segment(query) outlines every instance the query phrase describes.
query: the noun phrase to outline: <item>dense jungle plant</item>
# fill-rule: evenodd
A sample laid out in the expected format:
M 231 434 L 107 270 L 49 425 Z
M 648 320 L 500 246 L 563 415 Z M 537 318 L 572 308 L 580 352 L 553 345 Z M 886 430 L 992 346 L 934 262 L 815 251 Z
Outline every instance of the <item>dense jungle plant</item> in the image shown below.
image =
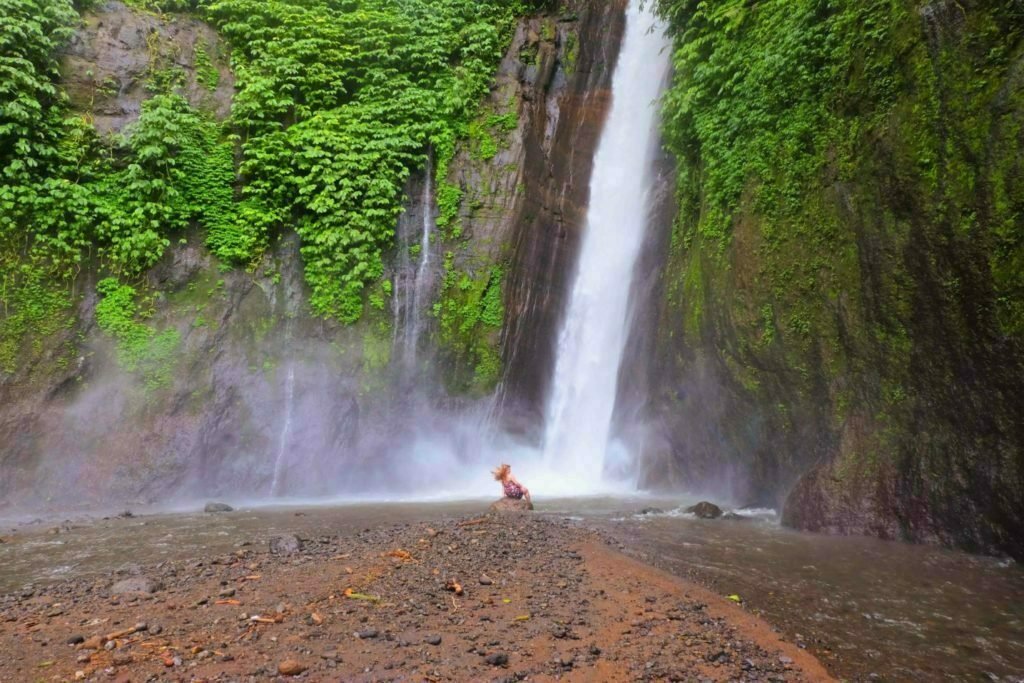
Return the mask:
M 180 92 L 181 74 L 154 72 L 150 86 L 156 92 L 124 135 L 101 140 L 84 117 L 71 112 L 59 88 L 58 51 L 74 32 L 79 11 L 92 8 L 92 0 L 0 0 L 0 263 L 4 270 L 0 335 L 7 349 L 15 349 L 26 329 L 25 312 L 66 310 L 71 302 L 55 308 L 53 294 L 92 257 L 122 280 L 136 278 L 160 258 L 173 237 L 193 222 L 206 228 L 208 247 L 223 261 L 243 265 L 256 260 L 275 231 L 291 225 L 299 232 L 315 312 L 351 323 L 361 315 L 365 288 L 382 275 L 382 252 L 391 245 L 404 182 L 431 145 L 438 155 L 437 172 L 451 216 L 458 206 L 461 190 L 443 182 L 458 139 L 464 138 L 516 16 L 527 9 L 525 3 L 491 0 L 132 0 L 131 5 L 153 11 L 196 11 L 213 22 L 232 45 L 238 92 L 229 124 L 233 135 L 190 107 Z M 212 65 L 198 57 L 207 87 L 214 83 Z M 235 169 L 236 149 L 241 152 L 241 168 Z
M 214 0 L 205 10 L 232 44 L 239 89 L 231 119 L 242 140 L 245 199 L 274 212 L 280 223 L 293 222 L 299 233 L 315 312 L 350 322 L 362 315 L 364 288 L 383 274 L 382 253 L 392 244 L 396 219 L 401 209 L 401 189 L 411 169 L 421 165 L 427 146 L 437 149 L 442 223 L 453 215 L 461 193 L 444 182 L 456 139 L 462 138 L 487 87 L 513 19 L 524 7 L 496 0 L 272 0 Z

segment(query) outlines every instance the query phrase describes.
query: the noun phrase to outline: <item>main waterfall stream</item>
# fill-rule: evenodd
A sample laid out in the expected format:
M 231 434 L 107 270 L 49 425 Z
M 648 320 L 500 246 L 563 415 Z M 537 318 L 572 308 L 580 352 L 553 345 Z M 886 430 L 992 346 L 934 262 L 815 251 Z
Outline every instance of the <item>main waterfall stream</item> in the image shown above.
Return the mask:
M 669 67 L 670 43 L 648 8 L 634 0 L 628 6 L 625 36 L 613 78 L 613 102 L 594 160 L 586 225 L 571 298 L 558 343 L 556 367 L 547 411 L 544 456 L 546 465 L 586 487 L 598 487 L 605 474 L 622 357 L 628 335 L 629 301 L 633 272 L 648 223 L 653 156 L 658 142 L 658 108 L 656 102 Z

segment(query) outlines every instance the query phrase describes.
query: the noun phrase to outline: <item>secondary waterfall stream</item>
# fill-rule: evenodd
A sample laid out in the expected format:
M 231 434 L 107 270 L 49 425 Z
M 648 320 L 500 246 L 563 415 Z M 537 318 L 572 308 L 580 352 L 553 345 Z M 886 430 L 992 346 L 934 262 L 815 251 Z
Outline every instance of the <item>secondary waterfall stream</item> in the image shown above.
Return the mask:
M 431 238 L 435 221 L 433 210 L 433 171 L 432 156 L 428 154 L 424 171 L 424 181 L 420 204 L 422 215 L 418 227 L 411 221 L 403 218 L 399 227 L 399 236 L 398 272 L 395 284 L 394 315 L 394 347 L 403 372 L 407 375 L 415 368 L 423 325 L 423 308 L 430 299 L 433 282 L 431 267 Z M 414 251 L 419 260 L 414 269 L 411 257 Z M 417 235 L 414 231 L 415 227 L 419 228 Z
M 669 66 L 670 44 L 649 8 L 642 8 L 639 0 L 630 0 L 624 40 L 612 82 L 613 102 L 595 157 L 590 186 L 589 210 L 574 285 L 558 342 L 556 368 L 547 410 L 544 459 L 548 467 L 585 486 L 597 484 L 605 470 L 621 360 L 628 335 L 629 301 L 633 272 L 648 222 L 653 155 L 658 139 L 658 110 L 656 103 Z
M 286 375 L 285 388 L 285 411 L 283 424 L 279 437 L 278 453 L 276 458 L 271 488 L 271 496 L 277 496 L 280 492 L 280 482 L 286 459 L 291 432 L 293 416 L 295 374 L 294 366 L 290 366 Z

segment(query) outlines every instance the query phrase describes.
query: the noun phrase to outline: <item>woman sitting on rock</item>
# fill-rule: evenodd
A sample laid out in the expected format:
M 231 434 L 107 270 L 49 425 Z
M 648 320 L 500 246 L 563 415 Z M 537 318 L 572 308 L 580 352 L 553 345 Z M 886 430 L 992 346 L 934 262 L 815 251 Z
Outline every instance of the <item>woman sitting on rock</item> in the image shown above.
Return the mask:
M 502 483 L 504 497 L 514 499 L 525 499 L 527 503 L 531 503 L 529 490 L 514 478 L 511 473 L 511 469 L 510 465 L 502 463 L 498 468 L 493 471 L 494 479 Z

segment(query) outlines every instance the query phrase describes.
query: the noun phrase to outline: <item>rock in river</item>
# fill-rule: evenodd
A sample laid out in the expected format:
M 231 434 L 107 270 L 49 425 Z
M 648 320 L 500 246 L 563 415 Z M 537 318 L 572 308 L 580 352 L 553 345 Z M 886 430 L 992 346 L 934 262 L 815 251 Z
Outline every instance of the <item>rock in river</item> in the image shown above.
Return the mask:
M 209 513 L 216 513 L 231 512 L 235 509 L 228 504 L 216 502 L 208 502 L 204 508 L 204 512 Z
M 702 501 L 686 509 L 686 513 L 691 513 L 701 519 L 716 519 L 722 516 L 723 512 L 718 506 L 706 501 Z

